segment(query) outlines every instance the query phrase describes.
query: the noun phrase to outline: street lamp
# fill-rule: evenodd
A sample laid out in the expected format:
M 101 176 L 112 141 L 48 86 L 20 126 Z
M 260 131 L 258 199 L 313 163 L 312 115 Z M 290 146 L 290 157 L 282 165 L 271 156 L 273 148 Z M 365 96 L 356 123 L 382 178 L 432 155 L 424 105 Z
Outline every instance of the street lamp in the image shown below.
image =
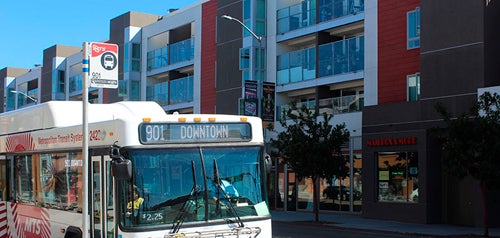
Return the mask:
M 39 101 L 35 98 L 21 91 L 13 90 L 12 90 L 9 92 L 16 94 L 20 94 L 27 98 L 31 100 L 37 104 L 38 102 Z
M 260 42 L 262 41 L 262 37 L 257 35 L 249 28 L 239 20 L 236 18 L 226 15 L 222 15 L 221 17 L 225 19 L 226 19 L 238 22 L 241 26 L 242 26 L 255 38 Z
M 260 78 L 256 79 L 257 83 L 257 91 L 258 89 L 257 96 L 258 103 L 257 107 L 258 113 L 256 114 L 260 117 L 262 114 L 261 110 L 262 110 L 261 102 L 262 98 L 262 90 L 263 72 L 262 73 L 263 58 L 263 56 L 261 51 L 259 61 L 259 65 L 254 67 L 255 70 L 259 69 L 259 77 Z M 262 49 L 262 41 L 263 37 L 259 36 L 255 33 L 248 27 L 242 22 L 236 18 L 233 17 L 228 15 L 222 15 L 221 18 L 237 22 L 239 24 L 251 34 L 259 43 L 259 51 L 263 50 Z M 254 56 L 257 57 L 257 55 Z

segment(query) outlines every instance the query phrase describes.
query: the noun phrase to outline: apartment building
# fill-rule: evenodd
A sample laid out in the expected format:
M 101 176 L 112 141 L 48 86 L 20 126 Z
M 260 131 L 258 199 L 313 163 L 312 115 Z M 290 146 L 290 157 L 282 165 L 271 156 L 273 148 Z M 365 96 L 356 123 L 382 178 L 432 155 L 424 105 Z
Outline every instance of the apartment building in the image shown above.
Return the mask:
M 345 123 L 351 135 L 350 143 L 345 147 L 345 155 L 349 157 L 352 176 L 320 181 L 320 210 L 329 211 L 358 212 L 362 211 L 361 188 L 362 184 L 361 123 L 364 104 L 365 34 L 365 1 L 353 0 L 308 0 L 304 1 L 267 1 L 267 35 L 266 48 L 267 52 L 266 71 L 266 78 L 275 84 L 276 120 L 286 119 L 283 114 L 292 102 L 296 102 L 300 108 L 303 104 L 319 114 L 325 113 L 333 115 L 332 124 Z M 312 185 L 309 179 L 298 180 L 293 172 L 283 165 L 276 164 L 274 176 L 276 186 L 270 203 L 277 209 L 311 211 L 313 203 Z M 277 124 L 275 130 L 281 130 Z
M 437 102 L 441 102 L 456 115 L 467 111 L 477 99 L 479 90 L 486 87 L 498 86 L 500 82 L 498 63 L 494 56 L 499 53 L 498 41 L 500 37 L 497 27 L 500 17 L 500 4 L 496 1 L 455 0 L 429 1 L 410 0 L 406 1 L 367 1 L 365 41 L 372 54 L 366 54 L 367 62 L 375 62 L 365 73 L 365 88 L 367 92 L 363 114 L 363 217 L 422 223 L 445 223 L 478 226 L 482 226 L 481 198 L 478 183 L 468 178 L 461 181 L 446 175 L 441 167 L 440 156 L 441 148 L 432 135 L 432 129 L 444 124 L 434 108 Z M 499 225 L 498 204 L 489 203 L 490 225 Z M 499 199 L 493 196 L 487 199 Z
M 0 112 L 3 112 L 15 109 L 17 104 L 16 102 L 19 98 L 18 91 L 16 91 L 15 82 L 17 77 L 21 76 L 29 72 L 29 69 L 7 67 L 0 70 L 0 81 L 2 82 L 0 86 L 0 101 L 3 106 L 0 110 Z M 23 97 L 20 94 L 21 98 L 19 104 L 23 105 L 28 103 L 29 98 Z

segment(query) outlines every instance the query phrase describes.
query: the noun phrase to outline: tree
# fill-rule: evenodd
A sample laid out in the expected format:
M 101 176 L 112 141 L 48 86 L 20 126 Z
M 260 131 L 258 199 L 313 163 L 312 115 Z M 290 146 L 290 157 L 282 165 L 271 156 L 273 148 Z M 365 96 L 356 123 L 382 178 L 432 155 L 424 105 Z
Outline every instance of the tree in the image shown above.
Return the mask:
M 445 172 L 450 175 L 455 176 L 461 179 L 467 176 L 470 176 L 479 181 L 483 207 L 484 236 L 488 236 L 488 206 L 486 198 L 486 193 L 487 189 L 497 189 L 500 185 L 500 164 L 498 161 L 500 153 L 500 97 L 497 93 L 492 94 L 486 92 L 479 97 L 478 102 L 474 104 L 469 113 L 465 113 L 455 118 L 454 118 L 442 104 L 437 104 L 436 109 L 443 118 L 448 128 L 439 130 L 437 136 L 442 144 L 442 151 L 443 167 Z
M 336 176 L 339 177 L 346 177 L 348 172 L 347 164 L 347 158 L 341 154 L 341 146 L 348 142 L 350 134 L 344 123 L 334 126 L 330 125 L 330 121 L 333 116 L 323 113 L 322 120 L 318 120 L 318 115 L 310 110 L 305 104 L 299 110 L 294 102 L 285 114 L 290 120 L 288 124 L 286 119 L 281 120 L 280 124 L 285 130 L 279 133 L 276 139 L 271 139 L 271 143 L 279 152 L 280 156 L 286 164 L 292 168 L 300 179 L 307 178 L 311 178 L 313 185 L 313 209 L 315 216 L 315 222 L 319 221 L 319 198 L 318 181 L 320 178 L 327 179 L 331 179 Z

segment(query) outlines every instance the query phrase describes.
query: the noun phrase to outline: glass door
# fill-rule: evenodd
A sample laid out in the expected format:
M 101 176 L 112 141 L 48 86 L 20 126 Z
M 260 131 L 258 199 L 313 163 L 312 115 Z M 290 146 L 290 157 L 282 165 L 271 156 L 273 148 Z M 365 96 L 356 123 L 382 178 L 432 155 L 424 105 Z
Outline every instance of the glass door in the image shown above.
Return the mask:
M 90 178 L 91 180 L 89 191 L 91 195 L 91 199 L 92 203 L 88 205 L 92 212 L 91 214 L 92 218 L 92 234 L 96 237 L 114 237 L 115 235 L 114 208 L 113 199 L 113 189 L 112 179 L 110 171 L 111 159 L 107 156 L 92 156 L 92 161 L 91 168 L 92 174 Z M 106 231 L 108 232 L 101 232 Z

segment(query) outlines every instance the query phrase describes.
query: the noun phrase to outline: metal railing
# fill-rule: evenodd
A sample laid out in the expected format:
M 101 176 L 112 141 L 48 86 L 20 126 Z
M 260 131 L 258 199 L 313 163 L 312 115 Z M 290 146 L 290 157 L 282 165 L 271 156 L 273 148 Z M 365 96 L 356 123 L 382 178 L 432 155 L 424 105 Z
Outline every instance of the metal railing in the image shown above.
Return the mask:
M 319 115 L 325 113 L 328 115 L 333 115 L 354 112 L 362 111 L 364 104 L 364 94 L 358 95 L 353 95 L 338 97 L 324 99 L 320 99 L 318 105 L 319 111 Z M 286 112 L 292 107 L 286 103 L 285 105 L 278 106 L 278 120 L 288 119 Z M 303 103 L 297 103 L 296 108 L 300 109 L 304 105 L 306 105 L 309 111 L 312 113 L 316 110 L 316 102 L 305 102 Z M 290 112 L 298 114 L 297 110 Z
M 356 14 L 364 11 L 364 0 L 337 0 L 319 1 L 316 6 L 316 0 L 307 0 L 297 4 L 296 4 L 277 10 L 277 34 L 283 34 L 298 29 L 313 25 L 319 23 L 332 20 L 346 16 Z

